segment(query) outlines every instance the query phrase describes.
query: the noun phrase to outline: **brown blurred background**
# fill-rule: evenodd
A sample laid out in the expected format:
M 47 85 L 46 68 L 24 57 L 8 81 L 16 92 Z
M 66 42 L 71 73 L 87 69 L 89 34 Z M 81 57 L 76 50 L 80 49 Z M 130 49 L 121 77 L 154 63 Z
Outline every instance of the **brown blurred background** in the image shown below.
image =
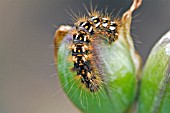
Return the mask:
M 69 10 L 70 6 L 77 14 L 79 9 L 83 14 L 86 10 L 82 7 L 84 2 L 89 7 L 89 1 L 75 0 L 0 0 L 0 113 L 78 113 L 78 111 L 68 100 L 60 88 L 57 76 L 49 76 L 55 73 L 55 69 L 53 65 L 49 65 L 53 63 L 53 48 L 50 46 L 53 42 L 53 36 L 56 29 L 53 25 L 54 24 L 57 26 L 64 24 L 70 24 L 71 20 L 70 16 L 66 13 L 65 9 Z M 170 0 L 144 0 L 142 7 L 134 13 L 134 18 L 132 26 L 132 32 L 135 42 L 137 49 L 141 55 L 144 61 L 153 45 L 160 37 L 164 33 L 170 28 Z M 122 8 L 120 15 L 130 6 L 132 0 L 93 0 L 93 4 L 98 4 L 98 9 L 104 9 L 108 6 L 108 13 L 115 9 L 114 14 L 116 14 Z M 60 92 L 55 95 L 58 90 Z M 138 41 L 143 43 L 137 43 Z

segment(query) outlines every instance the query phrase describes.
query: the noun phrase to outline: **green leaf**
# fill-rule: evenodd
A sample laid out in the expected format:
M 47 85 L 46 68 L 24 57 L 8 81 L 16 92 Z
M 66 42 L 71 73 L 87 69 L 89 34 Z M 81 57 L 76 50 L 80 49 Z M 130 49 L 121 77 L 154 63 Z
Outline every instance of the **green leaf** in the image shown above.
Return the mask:
M 139 113 L 169 113 L 170 111 L 170 32 L 169 32 L 165 34 L 157 43 L 152 50 L 148 58 L 142 73 L 141 87 L 140 92 L 139 102 L 138 107 Z

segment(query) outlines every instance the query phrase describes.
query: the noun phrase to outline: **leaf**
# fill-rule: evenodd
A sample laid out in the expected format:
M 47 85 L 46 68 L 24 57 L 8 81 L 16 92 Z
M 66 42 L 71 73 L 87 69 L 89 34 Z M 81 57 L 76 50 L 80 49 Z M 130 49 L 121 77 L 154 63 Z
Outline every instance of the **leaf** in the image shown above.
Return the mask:
M 55 62 L 57 70 L 61 85 L 66 94 L 75 106 L 76 105 L 82 112 L 87 113 L 123 113 L 129 111 L 130 108 L 134 100 L 136 94 L 137 84 L 137 74 L 140 69 L 140 59 L 139 55 L 135 52 L 134 45 L 130 33 L 130 28 L 132 16 L 132 12 L 140 6 L 142 1 L 140 0 L 134 0 L 133 4 L 127 12 L 125 12 L 121 20 L 122 24 L 120 28 L 120 33 L 117 41 L 113 42 L 112 44 L 108 44 L 102 40 L 101 44 L 94 41 L 92 43 L 93 51 L 95 55 L 94 63 L 99 67 L 98 71 L 102 73 L 102 77 L 103 81 L 100 85 L 99 91 L 95 92 L 90 92 L 81 81 L 76 72 L 71 69 L 74 65 L 72 61 L 69 60 L 71 55 L 69 48 L 72 38 L 71 32 L 73 28 L 69 26 L 61 26 L 56 32 L 54 40 L 55 50 L 54 49 L 55 55 Z
M 139 102 L 138 107 L 139 113 L 169 113 L 170 111 L 170 31 L 164 35 L 157 43 L 152 50 L 148 58 L 142 73 L 141 87 L 140 92 Z

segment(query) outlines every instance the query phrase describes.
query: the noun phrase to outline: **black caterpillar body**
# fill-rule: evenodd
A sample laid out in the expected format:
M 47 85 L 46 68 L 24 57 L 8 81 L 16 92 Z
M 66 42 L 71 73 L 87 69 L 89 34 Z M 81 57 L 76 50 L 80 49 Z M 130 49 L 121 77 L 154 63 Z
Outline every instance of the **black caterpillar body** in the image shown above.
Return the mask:
M 72 42 L 73 44 L 71 47 L 72 55 L 72 59 L 74 63 L 74 69 L 76 70 L 77 74 L 77 76 L 80 76 L 81 80 L 82 83 L 85 84 L 86 88 L 87 88 L 91 91 L 89 92 L 94 92 L 98 91 L 100 87 L 100 83 L 101 79 L 98 75 L 95 74 L 93 69 L 91 66 L 92 61 L 91 61 L 89 57 L 91 53 L 90 49 L 89 48 L 92 39 L 90 38 L 94 37 L 93 38 L 97 35 L 102 35 L 108 38 L 105 39 L 108 41 L 109 45 L 110 44 L 116 40 L 117 40 L 118 36 L 118 26 L 117 22 L 113 21 L 109 21 L 111 20 L 107 18 L 103 18 L 96 16 L 90 16 L 92 17 L 86 20 L 87 21 L 80 22 L 76 29 L 77 33 L 73 34 L 73 38 Z

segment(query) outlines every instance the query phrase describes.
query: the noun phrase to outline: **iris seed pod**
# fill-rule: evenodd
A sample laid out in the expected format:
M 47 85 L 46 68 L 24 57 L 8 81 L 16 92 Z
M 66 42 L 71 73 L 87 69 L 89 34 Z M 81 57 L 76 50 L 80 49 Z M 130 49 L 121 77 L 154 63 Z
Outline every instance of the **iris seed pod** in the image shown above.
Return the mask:
M 139 113 L 169 113 L 170 111 L 170 31 L 164 35 L 157 43 L 152 50 L 148 58 L 143 70 L 142 75 L 140 91 L 138 106 L 138 109 Z
M 98 35 L 95 30 L 93 31 L 86 26 L 84 27 L 85 23 L 80 24 L 81 27 L 87 28 L 89 32 L 94 34 L 90 42 L 87 47 L 85 47 L 79 43 L 79 46 L 75 46 L 73 42 L 73 32 L 75 29 L 74 27 L 66 26 L 61 26 L 57 29 L 54 37 L 54 41 L 55 49 L 54 48 L 55 56 L 55 62 L 61 86 L 72 103 L 79 108 L 82 112 L 87 113 L 121 113 L 128 112 L 134 101 L 136 93 L 137 85 L 137 75 L 140 69 L 140 59 L 139 55 L 135 52 L 134 45 L 130 33 L 130 29 L 132 16 L 132 12 L 138 8 L 141 4 L 142 0 L 134 0 L 129 10 L 125 12 L 120 20 L 121 25 L 119 26 L 118 33 L 118 37 L 116 41 L 110 43 L 102 39 L 107 39 L 107 36 L 104 34 Z M 85 65 L 90 65 L 88 64 L 93 65 L 87 70 L 92 70 L 84 76 L 82 74 L 86 73 Z M 81 57 L 83 56 L 82 60 L 76 60 L 79 58 L 76 53 L 80 53 L 83 51 L 84 53 L 79 56 Z M 81 61 L 78 66 L 74 65 L 79 61 Z M 88 49 L 89 53 L 86 53 L 85 49 Z M 79 51 L 80 48 L 83 48 L 82 51 Z M 82 70 L 81 68 L 82 64 L 84 66 Z M 89 64 L 85 60 L 89 60 Z M 91 76 L 94 72 L 95 76 Z M 81 72 L 79 75 L 79 70 Z

